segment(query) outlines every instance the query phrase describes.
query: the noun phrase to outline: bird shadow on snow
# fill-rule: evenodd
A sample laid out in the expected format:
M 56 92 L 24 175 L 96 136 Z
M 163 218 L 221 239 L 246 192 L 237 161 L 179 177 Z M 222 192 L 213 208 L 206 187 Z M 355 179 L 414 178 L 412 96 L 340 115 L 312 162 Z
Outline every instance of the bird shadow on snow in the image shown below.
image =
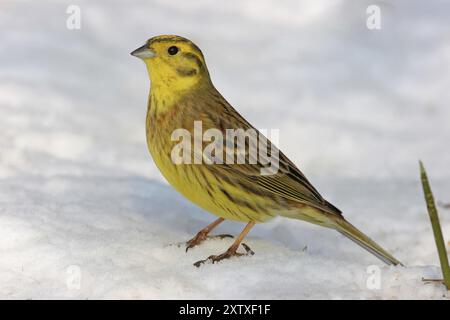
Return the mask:
M 170 186 L 159 181 L 142 177 L 128 177 L 124 182 L 128 190 L 127 194 L 118 196 L 129 200 L 131 211 L 141 216 L 153 225 L 159 225 L 165 229 L 160 231 L 171 233 L 167 238 L 174 244 L 186 241 L 192 237 L 201 229 L 216 219 L 217 217 L 203 210 L 186 199 Z M 310 256 L 321 258 L 345 261 L 359 261 L 359 263 L 375 263 L 379 261 L 333 230 L 313 225 L 302 221 L 278 217 L 266 223 L 256 225 L 246 238 L 245 242 L 259 253 L 269 247 L 285 250 L 302 251 L 306 250 Z M 239 235 L 246 223 L 231 221 L 225 221 L 214 230 L 212 234 L 226 234 Z M 362 194 L 362 204 L 356 203 L 352 196 L 356 193 L 337 188 L 336 197 L 353 204 L 356 212 L 365 212 L 359 207 L 363 207 L 367 197 Z M 402 236 L 395 234 L 393 230 L 390 239 L 383 239 L 388 236 L 383 232 L 379 232 L 373 239 L 380 239 L 382 244 L 389 249 L 397 249 L 394 244 L 401 240 Z M 366 219 L 362 214 L 350 216 L 350 221 L 356 220 L 356 226 L 362 225 L 361 229 L 371 236 L 377 233 L 378 227 L 369 228 L 373 223 L 364 223 Z M 410 186 L 405 197 L 415 192 L 415 186 Z M 355 182 L 351 181 L 350 185 L 354 186 Z M 367 187 L 364 181 L 361 186 Z M 384 223 L 387 218 L 379 223 Z
M 190 202 L 171 187 L 156 180 L 139 177 L 126 178 L 127 194 L 121 196 L 127 199 L 131 211 L 141 216 L 150 223 L 158 225 L 177 234 L 181 234 L 179 238 L 174 239 L 174 243 L 185 241 L 194 236 L 199 230 L 218 218 Z M 327 250 L 327 242 L 331 248 L 340 236 L 331 231 L 299 221 L 278 217 L 263 224 L 257 224 L 246 238 L 250 242 L 256 238 L 294 250 L 301 250 L 313 248 L 317 251 Z M 210 234 L 231 234 L 235 236 L 241 232 L 245 225 L 243 222 L 225 221 Z M 319 237 L 323 242 L 314 241 Z
M 139 177 L 126 178 L 125 184 L 128 191 L 125 197 L 127 201 L 129 209 L 136 214 L 140 215 L 149 222 L 158 224 L 175 232 L 183 232 L 194 233 L 214 220 L 214 216 L 210 214 L 186 200 L 171 187 L 156 180 Z
M 157 180 L 135 175 L 116 176 L 104 175 L 84 175 L 80 176 L 56 175 L 50 179 L 38 176 L 21 181 L 16 179 L 8 186 L 12 196 L 24 192 L 23 198 L 15 198 L 17 203 L 26 202 L 37 210 L 45 204 L 45 214 L 49 221 L 47 228 L 66 230 L 75 239 L 79 239 L 78 235 L 70 233 L 77 228 L 89 228 L 86 236 L 96 236 L 97 232 L 108 232 L 107 236 L 116 239 L 126 237 L 127 241 L 136 241 L 144 243 L 153 242 L 153 246 L 162 248 L 172 244 L 179 244 L 191 238 L 201 229 L 218 218 L 191 203 L 170 186 Z M 257 224 L 244 240 L 257 253 L 282 250 L 302 251 L 306 246 L 308 255 L 326 258 L 338 257 L 344 261 L 367 257 L 368 261 L 372 261 L 368 255 L 364 256 L 359 247 L 355 246 L 336 232 L 300 221 L 278 217 L 263 224 Z M 230 234 L 237 236 L 246 224 L 241 222 L 225 221 L 211 234 Z M 231 244 L 231 238 L 215 243 L 224 249 Z M 30 217 L 24 213 L 23 218 L 28 221 Z M 35 223 L 41 223 L 37 216 Z

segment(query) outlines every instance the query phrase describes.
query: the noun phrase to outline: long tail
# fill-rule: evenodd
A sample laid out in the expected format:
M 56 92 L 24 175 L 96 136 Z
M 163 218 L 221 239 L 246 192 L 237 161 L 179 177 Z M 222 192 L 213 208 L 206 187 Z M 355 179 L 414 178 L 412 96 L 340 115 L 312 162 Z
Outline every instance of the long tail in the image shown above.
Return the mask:
M 337 219 L 335 219 L 335 229 L 342 234 L 359 245 L 360 246 L 368 251 L 384 262 L 389 265 L 402 265 L 402 263 L 396 259 L 390 254 L 381 247 L 367 236 L 360 231 L 341 216 Z

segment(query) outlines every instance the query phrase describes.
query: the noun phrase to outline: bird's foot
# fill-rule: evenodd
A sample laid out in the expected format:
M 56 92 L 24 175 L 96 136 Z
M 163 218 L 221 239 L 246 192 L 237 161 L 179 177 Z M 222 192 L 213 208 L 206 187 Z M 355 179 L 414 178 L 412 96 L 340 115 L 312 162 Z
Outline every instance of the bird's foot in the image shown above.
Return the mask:
M 235 256 L 250 256 L 254 255 L 254 251 L 252 251 L 250 247 L 244 243 L 242 243 L 242 245 L 246 251 L 245 253 L 241 253 L 237 252 L 237 248 L 233 247 L 234 246 L 231 247 L 225 252 L 221 254 L 217 255 L 212 255 L 207 258 L 208 259 L 198 261 L 193 264 L 194 266 L 199 267 L 203 264 L 209 261 L 213 263 L 215 263 L 225 259 L 228 259 Z
M 207 232 L 200 231 L 195 237 L 186 242 L 186 252 L 190 249 L 202 243 L 203 242 L 207 239 L 216 239 L 233 238 L 233 236 L 228 234 L 219 234 L 221 235 L 208 236 Z

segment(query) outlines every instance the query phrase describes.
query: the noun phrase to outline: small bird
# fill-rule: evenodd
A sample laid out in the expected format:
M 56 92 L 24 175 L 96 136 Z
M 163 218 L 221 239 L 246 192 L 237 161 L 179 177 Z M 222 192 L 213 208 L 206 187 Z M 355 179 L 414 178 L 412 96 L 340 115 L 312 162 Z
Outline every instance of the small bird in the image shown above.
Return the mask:
M 207 261 L 214 263 L 234 256 L 251 255 L 253 251 L 241 242 L 256 223 L 266 222 L 277 216 L 282 216 L 305 221 L 336 230 L 373 254 L 387 264 L 394 265 L 402 264 L 381 247 L 346 220 L 339 209 L 324 199 L 303 174 L 280 150 L 277 155 L 278 170 L 272 174 L 263 174 L 261 169 L 267 167 L 267 159 L 255 157 L 247 149 L 243 156 L 245 161 L 234 163 L 215 161 L 213 164 L 195 161 L 203 158 L 205 153 L 199 153 L 198 148 L 188 149 L 193 153 L 188 158 L 195 162 L 174 163 L 173 152 L 180 142 L 172 137 L 179 128 L 195 136 L 195 122 L 201 121 L 203 130 L 214 129 L 226 135 L 228 129 L 257 130 L 230 105 L 213 85 L 201 50 L 191 41 L 183 37 L 172 35 L 162 35 L 151 38 L 141 47 L 135 50 L 130 54 L 143 60 L 147 68 L 151 82 L 146 121 L 146 130 L 147 144 L 151 155 L 162 174 L 175 189 L 191 201 L 219 218 L 200 231 L 186 243 L 186 251 L 208 239 L 211 231 L 226 219 L 247 223 L 245 227 L 230 247 L 224 253 L 211 256 L 194 264 L 198 266 Z M 241 151 L 235 142 L 217 140 L 215 144 L 221 144 L 228 154 L 237 155 Z M 268 139 L 263 143 L 268 149 L 278 151 Z M 247 253 L 241 253 L 237 251 L 241 243 Z M 205 147 L 207 142 L 201 140 L 201 147 Z M 249 142 L 245 139 L 245 146 L 249 148 Z M 220 234 L 221 238 L 229 236 Z

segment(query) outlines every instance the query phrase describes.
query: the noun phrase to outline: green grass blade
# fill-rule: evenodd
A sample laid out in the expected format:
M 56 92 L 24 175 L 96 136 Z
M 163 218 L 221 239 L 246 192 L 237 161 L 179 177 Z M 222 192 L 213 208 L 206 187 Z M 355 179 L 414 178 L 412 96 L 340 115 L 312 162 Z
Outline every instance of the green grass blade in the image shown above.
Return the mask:
M 445 245 L 439 220 L 434 198 L 431 189 L 425 169 L 422 162 L 420 160 L 420 169 L 421 179 L 428 211 L 431 222 L 435 240 L 438 251 L 441 267 L 445 284 L 448 290 L 450 290 L 450 269 Z

